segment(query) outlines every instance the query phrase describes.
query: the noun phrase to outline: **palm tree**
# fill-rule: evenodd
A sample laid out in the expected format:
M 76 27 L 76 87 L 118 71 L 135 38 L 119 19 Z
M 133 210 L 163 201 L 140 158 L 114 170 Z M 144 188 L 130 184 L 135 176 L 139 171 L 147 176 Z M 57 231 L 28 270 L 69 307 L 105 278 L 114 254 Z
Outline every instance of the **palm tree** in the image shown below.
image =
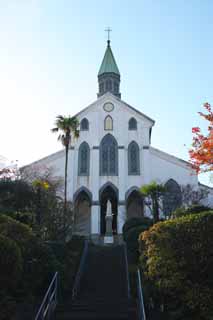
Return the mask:
M 68 116 L 68 117 L 60 115 L 56 117 L 56 119 L 55 123 L 56 127 L 50 130 L 53 132 L 60 132 L 59 136 L 58 137 L 58 141 L 61 141 L 62 144 L 65 148 L 65 175 L 64 196 L 64 219 L 65 219 L 67 208 L 67 179 L 68 159 L 68 152 L 70 143 L 72 138 L 78 138 L 79 136 L 79 131 L 78 126 L 79 128 L 79 122 L 77 118 Z

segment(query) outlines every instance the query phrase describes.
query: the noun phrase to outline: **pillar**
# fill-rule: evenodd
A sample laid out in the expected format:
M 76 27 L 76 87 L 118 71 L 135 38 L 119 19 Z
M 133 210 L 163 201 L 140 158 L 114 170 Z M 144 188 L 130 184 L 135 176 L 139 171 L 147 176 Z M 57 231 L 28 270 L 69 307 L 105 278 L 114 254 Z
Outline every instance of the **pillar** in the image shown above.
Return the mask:
M 118 219 L 117 217 L 118 221 L 117 219 L 118 227 L 118 234 L 122 234 L 122 229 L 124 224 L 126 220 L 126 207 L 125 202 L 123 202 L 119 204 L 118 209 Z
M 93 203 L 91 207 L 91 234 L 94 235 L 99 235 L 100 233 L 100 207 L 99 203 Z

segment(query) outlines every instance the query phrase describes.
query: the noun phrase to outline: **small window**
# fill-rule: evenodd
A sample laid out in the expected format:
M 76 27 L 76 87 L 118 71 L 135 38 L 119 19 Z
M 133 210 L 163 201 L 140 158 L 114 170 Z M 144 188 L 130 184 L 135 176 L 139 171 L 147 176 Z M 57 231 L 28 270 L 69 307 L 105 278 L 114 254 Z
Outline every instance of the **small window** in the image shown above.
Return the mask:
M 129 121 L 129 130 L 137 130 L 137 122 L 135 118 L 131 118 Z
M 85 118 L 81 121 L 80 125 L 80 129 L 83 131 L 85 131 L 89 130 L 89 123 L 87 119 Z
M 104 129 L 107 130 L 113 130 L 113 121 L 111 117 L 112 116 L 107 116 L 104 121 Z

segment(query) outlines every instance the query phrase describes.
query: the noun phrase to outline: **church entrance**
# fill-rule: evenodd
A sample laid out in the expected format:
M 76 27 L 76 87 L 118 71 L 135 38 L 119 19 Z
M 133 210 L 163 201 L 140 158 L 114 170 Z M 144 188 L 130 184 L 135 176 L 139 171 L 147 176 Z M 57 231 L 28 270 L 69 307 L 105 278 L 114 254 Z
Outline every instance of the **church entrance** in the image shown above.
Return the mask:
M 112 226 L 113 234 L 117 234 L 117 216 L 118 198 L 118 194 L 113 186 L 109 185 L 108 184 L 105 188 L 100 191 L 100 200 L 101 212 L 100 227 L 101 235 L 104 235 L 106 232 L 106 218 L 105 220 L 106 215 L 107 205 L 107 201 L 110 200 L 112 208 L 113 219 L 112 220 Z
M 142 217 L 144 214 L 144 207 L 143 198 L 139 191 L 137 190 L 133 190 L 128 196 L 126 203 L 127 219 L 129 219 L 135 217 Z
M 91 217 L 91 200 L 88 194 L 85 190 L 82 190 L 77 196 L 74 203 L 74 231 L 76 234 L 83 235 L 89 235 L 91 232 L 91 221 L 90 223 Z

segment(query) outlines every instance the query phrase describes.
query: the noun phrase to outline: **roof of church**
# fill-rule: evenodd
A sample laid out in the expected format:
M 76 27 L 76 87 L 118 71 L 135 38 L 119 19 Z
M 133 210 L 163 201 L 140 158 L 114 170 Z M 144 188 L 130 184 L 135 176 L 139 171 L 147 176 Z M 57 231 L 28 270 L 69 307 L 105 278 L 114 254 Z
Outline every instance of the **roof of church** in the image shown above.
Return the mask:
M 108 39 L 108 42 L 104 57 L 100 68 L 99 71 L 98 76 L 99 76 L 105 73 L 114 73 L 120 75 L 119 69 L 118 68 L 112 51 L 110 46 L 110 42 Z

